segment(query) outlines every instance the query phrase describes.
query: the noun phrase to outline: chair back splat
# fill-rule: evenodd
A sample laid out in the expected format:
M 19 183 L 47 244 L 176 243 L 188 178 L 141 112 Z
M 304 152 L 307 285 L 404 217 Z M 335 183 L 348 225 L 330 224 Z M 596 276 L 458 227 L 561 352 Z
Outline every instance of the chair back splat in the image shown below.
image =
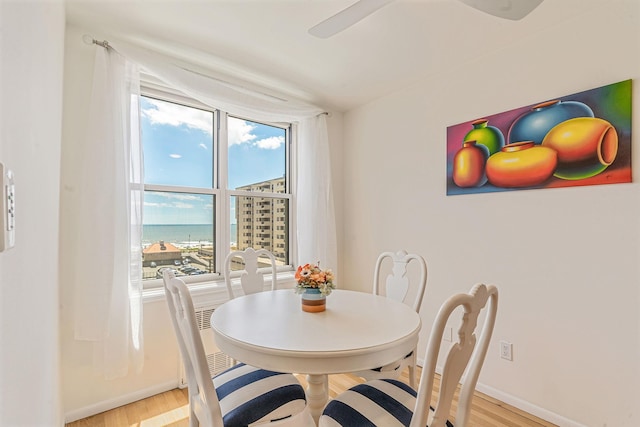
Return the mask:
M 222 413 L 209 371 L 204 348 L 197 325 L 193 303 L 188 289 L 182 280 L 175 277 L 174 273 L 169 270 L 164 270 L 163 275 L 166 296 L 172 321 L 186 373 L 188 386 L 190 407 L 190 418 L 198 420 L 202 426 L 222 427 Z
M 494 327 L 497 312 L 498 292 L 496 286 L 480 284 L 473 287 L 470 292 L 453 295 L 441 307 L 437 315 L 428 341 L 425 362 L 422 372 L 418 391 L 395 379 L 377 379 L 353 387 L 333 399 L 325 408 L 319 422 L 319 427 L 353 427 L 362 425 L 384 427 L 391 425 L 401 425 L 407 427 L 454 427 L 448 419 L 457 387 L 461 384 L 455 420 L 456 427 L 469 427 L 471 403 L 481 368 L 484 362 Z M 435 408 L 429 405 L 433 394 L 435 373 L 445 327 L 458 312 L 462 314 L 456 341 L 444 355 L 444 364 Z M 479 326 L 478 318 L 484 312 L 484 319 Z M 475 334 L 480 328 L 480 336 Z
M 439 312 L 430 335 L 417 399 L 418 417 L 412 421 L 411 427 L 425 426 L 429 405 L 433 389 L 437 360 L 446 326 L 455 309 L 459 307 L 464 308 L 457 341 L 452 344 L 446 356 L 441 378 L 439 395 L 432 420 L 428 427 L 444 427 L 452 405 L 454 394 L 466 369 L 466 375 L 462 380 L 456 415 L 456 426 L 461 427 L 467 426 L 473 396 L 481 368 L 484 362 L 494 327 L 497 311 L 498 291 L 495 286 L 476 285 L 469 294 L 456 294 L 444 303 Z M 478 317 L 485 306 L 487 311 L 478 340 L 475 332 L 478 326 Z
M 384 252 L 380 254 L 376 261 L 374 272 L 373 294 L 384 295 L 388 298 L 407 304 L 419 313 L 426 287 L 427 275 L 427 265 L 423 257 L 417 254 L 408 254 L 404 249 L 397 252 Z M 355 372 L 354 374 L 367 380 L 389 378 L 398 379 L 405 368 L 409 368 L 409 383 L 412 387 L 416 387 L 417 348 L 413 351 L 401 359 L 373 369 Z M 416 264 L 420 272 L 419 280 L 410 281 L 408 268 L 410 263 Z M 385 279 L 383 288 L 381 285 L 381 274 L 389 269 L 388 260 L 392 262 L 389 273 Z
M 165 293 L 172 321 L 188 382 L 190 427 L 231 427 L 267 424 L 271 427 L 314 427 L 315 425 L 306 402 L 305 391 L 294 375 L 265 370 L 241 363 L 234 366 L 211 378 L 203 344 L 197 324 L 192 298 L 186 284 L 172 271 L 166 269 L 163 273 Z
M 373 294 L 381 295 L 380 278 L 381 272 L 385 259 L 390 259 L 393 263 L 390 274 L 386 277 L 385 284 L 385 293 L 387 297 L 408 304 L 417 312 L 419 312 L 422 302 L 426 286 L 427 276 L 427 267 L 426 262 L 423 257 L 417 254 L 410 254 L 403 250 L 396 252 L 384 252 L 380 254 L 376 262 L 374 271 Z M 415 295 L 413 301 L 407 300 L 411 286 L 408 275 L 408 267 L 411 262 L 415 262 L 418 266 L 420 270 L 420 278 L 413 285 Z
M 224 264 L 224 274 L 225 282 L 230 299 L 234 298 L 232 287 L 231 273 L 232 273 L 231 265 L 235 261 L 243 267 L 232 271 L 240 270 L 240 281 L 242 289 L 245 295 L 260 292 L 264 290 L 264 273 L 258 270 L 262 267 L 270 265 L 272 280 L 271 290 L 277 289 L 277 281 L 276 260 L 274 254 L 265 249 L 260 249 L 248 248 L 241 251 L 233 251 L 227 255 Z

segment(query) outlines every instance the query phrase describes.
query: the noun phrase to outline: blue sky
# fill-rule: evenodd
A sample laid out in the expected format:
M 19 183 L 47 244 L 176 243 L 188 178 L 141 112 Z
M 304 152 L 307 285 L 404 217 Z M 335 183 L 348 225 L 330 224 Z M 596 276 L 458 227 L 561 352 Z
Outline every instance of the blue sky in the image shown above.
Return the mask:
M 145 183 L 150 184 L 211 188 L 213 180 L 213 164 L 219 160 L 215 157 L 213 142 L 213 113 L 143 97 L 141 101 L 141 124 L 145 166 Z M 228 118 L 229 185 L 231 189 L 245 185 L 283 176 L 285 172 L 285 131 L 279 128 L 234 118 Z M 193 194 L 146 193 L 144 215 L 146 224 L 210 224 L 213 217 L 213 197 Z

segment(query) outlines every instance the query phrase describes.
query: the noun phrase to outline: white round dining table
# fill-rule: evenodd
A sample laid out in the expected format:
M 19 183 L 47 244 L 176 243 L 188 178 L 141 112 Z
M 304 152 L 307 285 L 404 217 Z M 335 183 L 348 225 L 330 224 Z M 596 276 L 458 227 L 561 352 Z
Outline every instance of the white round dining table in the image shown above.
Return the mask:
M 300 298 L 291 288 L 257 293 L 235 298 L 223 304 L 212 313 L 211 324 L 217 347 L 232 358 L 260 368 L 282 372 L 307 374 L 307 399 L 312 414 L 316 422 L 328 400 L 327 375 L 376 368 L 400 359 L 416 348 L 421 323 L 420 316 L 407 305 L 388 298 L 367 293 L 344 290 L 334 290 L 327 298 L 326 310 L 318 313 L 302 312 Z

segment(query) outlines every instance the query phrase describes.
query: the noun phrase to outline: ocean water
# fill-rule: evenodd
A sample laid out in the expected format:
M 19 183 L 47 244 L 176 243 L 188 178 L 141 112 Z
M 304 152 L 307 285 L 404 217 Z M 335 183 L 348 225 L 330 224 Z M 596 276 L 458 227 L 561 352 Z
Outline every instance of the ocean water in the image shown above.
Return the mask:
M 143 231 L 142 244 L 146 246 L 161 240 L 182 247 L 188 246 L 213 245 L 213 225 L 209 224 L 174 224 L 172 225 L 143 225 Z M 235 243 L 237 239 L 237 224 L 231 224 L 231 244 Z

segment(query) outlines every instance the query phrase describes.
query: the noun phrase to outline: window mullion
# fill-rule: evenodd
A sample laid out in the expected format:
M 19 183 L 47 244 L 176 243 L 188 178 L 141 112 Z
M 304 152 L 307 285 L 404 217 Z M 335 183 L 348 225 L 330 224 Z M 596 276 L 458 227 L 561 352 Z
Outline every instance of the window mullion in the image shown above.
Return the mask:
M 261 192 L 257 191 L 235 190 L 227 190 L 228 196 L 235 196 L 254 197 L 269 198 L 288 199 L 292 198 L 290 194 L 283 193 Z
M 287 191 L 291 196 L 289 200 L 289 260 L 292 265 L 296 265 L 293 262 L 298 260 L 298 253 L 296 233 L 292 231 L 297 229 L 297 215 L 296 200 L 295 196 L 297 193 L 298 171 L 297 166 L 297 155 L 296 151 L 298 146 L 298 133 L 296 124 L 292 124 L 290 130 L 289 148 L 287 151 L 287 160 L 288 170 Z
M 170 186 L 165 185 L 145 184 L 143 188 L 147 191 L 169 192 L 176 193 L 185 193 L 208 194 L 216 194 L 217 191 L 211 188 L 190 187 Z
M 218 247 L 216 261 L 216 271 L 222 272 L 224 267 L 224 261 L 230 250 L 230 198 L 228 194 L 228 142 L 227 113 L 219 111 L 218 118 L 217 146 L 218 152 L 218 160 L 217 164 L 218 172 L 216 175 L 218 180 L 217 184 L 220 191 L 220 197 L 217 201 L 216 216 L 216 249 Z

